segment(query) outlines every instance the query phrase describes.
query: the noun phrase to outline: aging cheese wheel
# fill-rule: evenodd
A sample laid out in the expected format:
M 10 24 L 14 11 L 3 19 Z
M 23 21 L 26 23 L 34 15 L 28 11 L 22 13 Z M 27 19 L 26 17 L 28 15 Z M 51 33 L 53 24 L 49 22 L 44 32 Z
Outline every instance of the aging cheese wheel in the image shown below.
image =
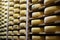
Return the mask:
M 39 25 L 44 23 L 44 21 L 39 19 L 35 19 L 37 20 L 32 20 L 31 23 L 33 25 Z
M 12 21 L 14 20 L 13 16 L 9 16 L 9 20 Z
M 26 4 L 21 4 L 20 7 L 20 9 L 26 9 Z
M 19 8 L 20 6 L 20 4 L 15 4 L 14 7 Z
M 20 17 L 20 21 L 26 21 L 26 17 L 24 16 L 22 17 Z
M 13 25 L 14 24 L 13 21 L 9 21 L 9 25 Z
M 56 21 L 60 21 L 60 16 L 49 16 L 44 18 L 44 23 L 51 23 Z
M 13 28 L 14 29 L 19 29 L 19 26 L 18 25 L 14 25 Z
M 32 36 L 32 40 L 40 40 L 40 36 Z
M 20 23 L 20 28 L 26 28 L 26 23 Z
M 26 3 L 26 0 L 20 0 L 20 3 Z
M 43 4 L 35 4 L 33 5 L 32 6 L 32 10 L 36 10 L 39 9 L 43 7 Z
M 14 19 L 14 23 L 18 24 L 19 22 L 20 24 L 20 20 L 18 19 Z
M 19 8 L 15 8 L 14 11 L 15 12 L 20 12 L 20 9 Z
M 8 36 L 9 39 L 12 39 L 12 36 Z
M 9 26 L 9 30 L 13 30 L 13 27 L 11 26 Z
M 14 33 L 12 31 L 8 31 L 8 34 L 11 35 Z
M 56 31 L 56 26 L 45 26 L 44 29 L 45 32 L 48 33 L 55 33 Z
M 23 29 L 18 32 L 21 34 L 26 34 L 26 30 L 24 29 Z
M 46 36 L 46 40 L 57 40 L 56 37 L 57 36 Z
M 9 11 L 9 15 L 13 15 L 15 13 L 13 11 Z
M 45 8 L 44 13 L 46 15 L 50 15 L 54 14 L 55 11 L 60 10 L 60 6 L 53 6 Z
M 32 3 L 36 3 L 40 1 L 38 0 L 32 0 Z
M 14 2 L 20 1 L 18 0 L 14 0 Z
M 20 10 L 20 14 L 21 16 L 25 16 L 26 14 L 26 10 Z
M 15 0 L 10 0 L 8 1 L 13 2 Z
M 26 40 L 26 37 L 24 36 L 19 36 L 19 39 L 22 40 Z
M 9 11 L 13 11 L 14 7 L 9 7 Z
M 10 6 L 14 6 L 14 2 L 10 2 L 9 4 Z
M 18 36 L 13 36 L 13 39 L 17 40 L 18 38 Z
M 13 17 L 15 18 L 19 18 L 21 16 L 18 14 L 14 14 Z
M 31 29 L 32 33 L 38 33 L 39 35 L 40 30 L 41 32 L 40 28 L 33 28 Z
M 32 15 L 33 18 L 39 18 L 43 16 L 43 12 L 33 12 Z
M 15 35 L 18 35 L 20 33 L 17 31 L 13 31 L 14 36 Z

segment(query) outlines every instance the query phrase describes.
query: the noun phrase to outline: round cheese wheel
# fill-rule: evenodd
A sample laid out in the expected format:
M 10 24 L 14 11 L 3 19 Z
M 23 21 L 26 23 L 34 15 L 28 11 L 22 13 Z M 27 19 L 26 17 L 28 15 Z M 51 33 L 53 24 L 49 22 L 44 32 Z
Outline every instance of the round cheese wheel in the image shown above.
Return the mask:
M 20 14 L 21 16 L 25 16 L 26 14 L 26 10 L 20 10 Z
M 57 40 L 56 37 L 57 36 L 46 36 L 46 40 Z
M 14 23 L 18 24 L 19 22 L 20 24 L 20 20 L 18 19 L 14 19 Z
M 12 36 L 8 36 L 9 39 L 12 39 Z
M 11 11 L 10 10 L 9 15 L 13 15 L 14 13 L 15 12 Z
M 26 9 L 26 4 L 21 4 L 20 7 L 20 9 Z
M 13 16 L 10 16 L 9 19 L 11 21 L 15 20 L 14 19 Z
M 43 16 L 43 12 L 33 12 L 32 15 L 33 18 L 39 18 Z
M 44 29 L 45 32 L 48 33 L 55 33 L 56 31 L 56 26 L 45 26 Z
M 14 29 L 19 29 L 19 26 L 18 25 L 14 25 L 13 28 Z
M 11 35 L 14 33 L 12 31 L 8 31 L 8 34 Z
M 10 6 L 14 6 L 14 2 L 10 2 L 9 4 Z
M 20 28 L 26 28 L 26 23 L 20 23 Z
M 20 0 L 20 3 L 26 3 L 26 0 Z
M 13 36 L 13 39 L 17 40 L 18 38 L 18 36 Z
M 19 18 L 21 16 L 18 14 L 14 14 L 13 17 L 15 18 Z
M 15 4 L 14 7 L 18 7 L 16 8 L 20 7 L 20 4 Z
M 26 17 L 24 16 L 22 17 L 20 17 L 20 21 L 26 21 Z
M 9 7 L 9 11 L 13 11 L 14 7 Z
M 32 36 L 32 40 L 41 40 L 40 37 L 41 36 Z
M 45 8 L 44 13 L 46 15 L 50 15 L 54 14 L 55 11 L 60 10 L 60 6 L 53 6 Z
M 20 12 L 20 9 L 19 8 L 15 8 L 14 11 L 15 12 Z
M 17 31 L 13 31 L 13 34 L 18 35 L 19 35 L 19 32 Z
M 9 21 L 9 25 L 13 25 L 14 24 L 13 21 Z
M 15 0 L 10 0 L 8 1 L 13 2 Z
M 32 10 L 36 10 L 39 9 L 43 7 L 43 4 L 35 4 L 33 5 L 32 6 Z
M 31 23 L 33 25 L 39 25 L 44 23 L 43 20 L 38 19 L 36 20 L 32 20 Z
M 57 21 L 59 21 L 60 20 L 60 16 L 49 16 L 44 18 L 44 23 L 51 23 Z
M 11 26 L 9 26 L 9 30 L 13 30 L 13 27 Z
M 19 36 L 19 39 L 22 40 L 26 40 L 26 37 L 24 36 Z
M 18 32 L 21 34 L 26 34 L 26 30 L 24 29 L 23 29 Z
M 14 2 L 20 1 L 18 0 L 14 0 Z
M 39 34 L 41 30 L 39 29 L 41 28 L 33 28 L 31 29 L 32 33 L 38 33 Z

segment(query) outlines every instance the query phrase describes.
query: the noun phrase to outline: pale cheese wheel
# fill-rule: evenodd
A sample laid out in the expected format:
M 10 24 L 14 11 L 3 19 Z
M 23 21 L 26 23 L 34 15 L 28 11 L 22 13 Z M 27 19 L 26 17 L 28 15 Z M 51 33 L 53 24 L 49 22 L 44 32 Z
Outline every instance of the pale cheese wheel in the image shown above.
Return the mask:
M 20 9 L 26 9 L 26 4 L 21 4 L 20 7 Z
M 20 28 L 26 28 L 26 23 L 20 23 Z
M 14 33 L 12 31 L 8 31 L 8 34 L 11 35 Z
M 14 36 L 15 35 L 19 35 L 19 32 L 17 31 L 13 31 Z
M 12 21 L 14 20 L 13 16 L 9 16 L 9 20 Z
M 32 0 L 32 3 L 38 3 L 40 1 L 38 0 Z
M 32 15 L 33 18 L 39 18 L 43 16 L 43 12 L 33 12 Z
M 57 40 L 56 37 L 57 36 L 46 36 L 46 40 Z
M 9 25 L 13 25 L 14 24 L 13 21 L 9 21 Z
M 10 2 L 9 4 L 10 6 L 14 6 L 14 2 Z
M 14 7 L 9 7 L 9 11 L 13 11 Z
M 13 39 L 17 40 L 18 38 L 18 36 L 13 36 Z
M 9 11 L 9 15 L 13 15 L 15 13 L 13 11 Z
M 21 16 L 18 14 L 14 14 L 13 17 L 15 18 L 19 18 Z
M 60 16 L 49 16 L 44 18 L 44 23 L 51 23 L 56 21 L 60 21 Z
M 50 15 L 54 14 L 55 11 L 60 10 L 60 6 L 53 6 L 45 8 L 44 13 L 46 15 Z
M 15 0 L 10 0 L 8 1 L 13 2 Z
M 26 37 L 24 36 L 19 36 L 19 39 L 22 40 L 26 40 Z
M 40 37 L 41 36 L 32 36 L 32 40 L 41 40 Z
M 18 24 L 19 22 L 20 24 L 20 20 L 18 19 L 14 19 L 14 23 Z
M 13 28 L 14 29 L 19 29 L 19 26 L 18 25 L 14 25 Z
M 14 2 L 20 1 L 18 0 L 14 0 Z
M 18 32 L 21 34 L 26 34 L 26 30 L 24 29 L 22 29 Z
M 25 16 L 26 14 L 26 10 L 20 10 L 20 14 L 21 16 Z
M 31 23 L 33 25 L 39 25 L 44 23 L 44 21 L 39 19 L 35 19 L 37 20 L 32 20 Z
M 9 30 L 13 30 L 13 27 L 11 26 L 9 26 Z
M 20 12 L 20 9 L 19 8 L 15 8 L 14 11 L 15 12 Z
M 9 39 L 12 39 L 12 36 L 8 36 Z
M 38 33 L 39 34 L 41 30 L 39 29 L 41 28 L 33 28 L 31 29 L 32 33 Z
M 20 17 L 20 21 L 26 21 L 26 17 L 24 16 L 22 17 Z
M 45 32 L 48 33 L 55 33 L 56 31 L 56 26 L 45 26 L 44 29 Z
M 20 0 L 20 3 L 26 3 L 26 0 Z
M 20 4 L 15 4 L 14 7 L 18 7 L 16 8 L 20 7 Z

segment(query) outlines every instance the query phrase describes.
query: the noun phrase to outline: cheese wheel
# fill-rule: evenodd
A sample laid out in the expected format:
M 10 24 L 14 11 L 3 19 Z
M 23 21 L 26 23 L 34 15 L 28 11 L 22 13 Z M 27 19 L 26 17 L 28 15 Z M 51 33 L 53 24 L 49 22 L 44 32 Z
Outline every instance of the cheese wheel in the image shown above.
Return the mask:
M 57 36 L 46 36 L 46 40 L 57 40 L 56 37 Z
M 21 16 L 18 14 L 14 14 L 13 17 L 15 18 L 19 18 Z
M 49 16 L 44 18 L 44 23 L 51 23 L 56 21 L 60 21 L 60 16 Z
M 14 29 L 19 29 L 19 26 L 18 25 L 14 25 L 13 28 Z
M 41 36 L 32 36 L 32 40 L 41 40 L 40 37 Z
M 12 39 L 12 36 L 8 36 L 9 39 Z
M 22 40 L 26 40 L 26 37 L 24 36 L 19 36 L 19 39 Z
M 26 9 L 26 4 L 21 4 L 20 7 L 20 9 Z
M 43 20 L 38 19 L 36 20 L 32 20 L 31 23 L 33 25 L 39 25 L 44 23 Z
M 15 8 L 14 11 L 15 12 L 20 12 L 20 9 L 19 8 Z
M 40 28 L 33 28 L 31 29 L 32 33 L 38 33 L 39 35 L 40 30 L 41 32 Z
M 8 1 L 13 2 L 15 0 L 10 0 Z
M 14 19 L 13 16 L 10 16 L 9 19 L 11 21 L 15 20 Z
M 18 24 L 19 23 L 20 23 L 19 19 L 14 19 L 14 23 Z
M 55 3 L 56 0 L 44 0 L 44 4 L 45 6 L 49 6 Z
M 14 36 L 15 35 L 18 35 L 20 33 L 17 31 L 13 31 Z
M 14 6 L 14 2 L 10 2 L 9 4 L 10 6 Z
M 38 3 L 40 1 L 38 0 L 32 0 L 32 3 Z
M 12 31 L 8 31 L 8 34 L 11 35 L 14 33 Z
M 20 14 L 21 16 L 25 16 L 26 14 L 26 10 L 20 10 Z
M 26 17 L 24 16 L 22 17 L 20 17 L 20 21 L 26 21 Z
M 43 4 L 35 4 L 33 5 L 32 6 L 32 10 L 34 10 L 41 9 L 43 6 Z
M 18 32 L 21 34 L 26 34 L 26 30 L 24 29 L 23 29 Z
M 17 40 L 18 38 L 18 36 L 13 36 L 13 39 Z
M 14 7 L 18 7 L 16 8 L 20 7 L 20 4 L 15 4 Z
M 13 15 L 15 13 L 13 11 L 9 11 L 9 15 Z
M 13 30 L 13 27 L 11 26 L 9 26 L 9 30 Z
M 26 0 L 20 0 L 20 3 L 26 3 Z
M 14 2 L 18 2 L 20 0 L 14 0 Z
M 9 25 L 13 25 L 14 24 L 13 21 L 9 21 Z
M 45 32 L 48 33 L 55 33 L 56 31 L 56 26 L 45 26 L 44 29 Z
M 32 15 L 33 18 L 39 18 L 43 16 L 43 12 L 33 12 Z
M 9 7 L 9 11 L 13 11 L 14 7 Z
M 26 28 L 26 23 L 20 23 L 20 28 Z
M 60 6 L 53 6 L 45 8 L 44 13 L 46 15 L 50 15 L 54 14 L 55 11 L 60 10 Z

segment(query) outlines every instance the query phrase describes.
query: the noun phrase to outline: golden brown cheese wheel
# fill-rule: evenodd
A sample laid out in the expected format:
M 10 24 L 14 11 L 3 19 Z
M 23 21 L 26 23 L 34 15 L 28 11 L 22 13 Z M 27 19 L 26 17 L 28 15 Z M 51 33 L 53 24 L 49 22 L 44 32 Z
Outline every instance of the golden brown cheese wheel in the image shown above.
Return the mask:
M 43 6 L 43 4 L 35 4 L 33 5 L 32 6 L 32 10 L 34 10 L 41 9 Z
M 46 40 L 57 40 L 56 37 L 57 36 L 46 36 Z
M 26 30 L 24 29 L 23 29 L 18 32 L 21 34 L 26 34 Z
M 19 36 L 19 39 L 22 40 L 26 40 L 26 37 L 24 36 Z
M 9 26 L 9 30 L 13 30 L 13 27 L 11 26 Z
M 9 11 L 13 11 L 14 7 L 9 7 Z
M 20 10 L 20 14 L 21 16 L 25 16 L 26 14 L 26 10 Z
M 18 7 L 16 8 L 20 7 L 20 4 L 15 4 L 14 7 Z
M 20 28 L 26 28 L 26 23 L 20 23 Z
M 14 13 L 15 12 L 11 11 L 10 10 L 9 15 L 13 15 Z
M 53 3 L 57 0 L 44 0 L 44 4 L 45 6 L 49 6 L 53 4 L 55 4 Z
M 45 8 L 44 13 L 46 15 L 50 15 L 54 14 L 55 11 L 60 10 L 60 6 L 53 6 Z
M 60 16 L 49 16 L 44 18 L 44 23 L 51 23 L 56 21 L 60 21 Z
M 20 24 L 20 20 L 18 19 L 14 19 L 14 23 L 18 24 L 19 22 Z
M 9 4 L 10 6 L 14 6 L 14 2 L 10 2 Z
M 39 35 L 40 30 L 41 32 L 40 28 L 33 28 L 31 29 L 32 33 L 38 33 Z
M 20 3 L 26 3 L 26 0 L 20 0 Z
M 56 31 L 56 26 L 45 26 L 44 29 L 45 32 L 48 33 L 55 33 Z
M 26 4 L 21 4 L 20 7 L 20 9 L 26 9 Z
M 20 12 L 20 9 L 19 8 L 15 8 L 14 11 L 15 12 Z
M 13 21 L 9 21 L 9 25 L 13 25 L 14 24 Z
M 43 16 L 43 12 L 33 12 L 32 15 L 33 18 L 39 18 Z
M 38 0 L 32 0 L 32 3 L 38 3 L 40 1 Z
M 13 16 L 9 16 L 9 20 L 12 21 L 14 20 Z
M 14 25 L 13 28 L 14 29 L 19 29 L 19 26 L 18 25 Z
M 26 21 L 26 17 L 24 16 L 22 17 L 20 17 L 20 21 Z
M 13 31 L 14 36 L 15 35 L 18 35 L 20 33 L 17 31 Z
M 32 20 L 31 23 L 33 25 L 39 25 L 44 23 L 44 21 L 39 19 L 35 19 L 37 20 Z
M 8 34 L 11 35 L 14 33 L 12 31 L 8 31 Z
M 15 18 L 19 18 L 21 16 L 18 14 L 14 14 L 13 17 Z

